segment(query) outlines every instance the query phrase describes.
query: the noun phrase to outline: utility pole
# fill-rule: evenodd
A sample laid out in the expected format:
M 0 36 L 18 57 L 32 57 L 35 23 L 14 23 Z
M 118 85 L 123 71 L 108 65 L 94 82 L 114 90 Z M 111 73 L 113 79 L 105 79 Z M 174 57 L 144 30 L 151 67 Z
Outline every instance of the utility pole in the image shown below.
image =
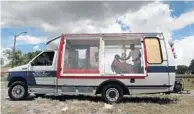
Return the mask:
M 14 41 L 13 52 L 12 57 L 13 55 L 12 60 L 12 69 L 14 67 L 15 63 L 15 51 L 16 39 L 16 35 L 14 35 Z
M 15 63 L 15 50 L 16 42 L 16 38 L 22 34 L 26 34 L 28 32 L 21 32 L 20 34 L 16 35 L 14 35 L 14 42 L 12 56 L 12 69 L 14 67 Z

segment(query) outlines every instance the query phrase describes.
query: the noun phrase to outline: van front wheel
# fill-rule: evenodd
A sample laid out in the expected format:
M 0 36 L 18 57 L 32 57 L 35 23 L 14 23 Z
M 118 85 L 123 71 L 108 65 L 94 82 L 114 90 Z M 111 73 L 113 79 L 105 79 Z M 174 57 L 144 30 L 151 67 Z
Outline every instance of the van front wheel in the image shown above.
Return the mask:
M 111 103 L 109 104 L 118 103 L 123 99 L 123 89 L 118 85 L 114 84 L 110 84 L 108 85 L 103 87 L 102 92 L 102 96 L 106 102 Z
M 19 100 L 24 99 L 28 96 L 28 92 L 27 87 L 25 83 L 21 81 L 17 81 L 13 83 L 12 83 L 9 88 L 8 90 L 8 94 L 11 99 L 14 100 Z

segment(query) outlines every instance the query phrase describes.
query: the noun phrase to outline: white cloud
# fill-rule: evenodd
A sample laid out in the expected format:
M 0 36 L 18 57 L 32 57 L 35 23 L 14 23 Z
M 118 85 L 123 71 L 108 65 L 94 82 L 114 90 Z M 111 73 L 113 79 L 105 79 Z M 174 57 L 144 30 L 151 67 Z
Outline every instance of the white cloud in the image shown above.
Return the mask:
M 172 30 L 180 29 L 186 26 L 194 23 L 194 8 L 193 11 L 188 12 L 181 15 L 177 18 L 173 19 L 172 24 L 171 26 Z
M 44 23 L 41 25 L 43 29 L 47 32 L 50 32 L 58 30 L 57 27 L 51 25 L 47 23 Z
M 37 45 L 33 47 L 33 50 L 36 51 L 40 51 L 41 50 L 39 45 Z
M 171 35 L 170 31 L 169 26 L 173 19 L 171 16 L 171 11 L 168 5 L 169 4 L 159 3 L 161 2 L 156 2 L 144 6 L 140 9 L 138 11 L 134 12 L 129 11 L 128 13 L 118 19 L 119 20 L 126 25 L 129 25 L 131 32 L 164 32 L 165 37 L 167 38 L 171 37 Z
M 93 23 L 93 21 L 91 20 L 81 20 L 75 23 L 73 23 L 70 25 L 72 30 L 71 32 L 74 33 L 107 33 L 120 32 L 124 32 L 121 29 L 119 24 L 115 23 L 115 18 L 109 18 L 111 19 L 107 19 L 106 21 L 100 23 L 100 25 L 98 24 Z
M 120 2 L 114 1 L 110 2 L 110 1 L 105 2 L 103 1 L 94 1 L 96 2 L 87 1 L 83 2 L 79 1 L 74 2 L 68 1 L 58 1 L 54 2 L 2 2 L 2 22 L 5 22 L 1 25 L 4 27 L 13 27 L 17 26 L 23 27 L 27 26 L 40 28 L 47 32 L 50 37 L 54 37 L 59 35 L 62 33 L 70 33 L 77 32 L 75 33 L 92 32 L 111 32 L 112 27 L 112 23 L 111 23 L 106 20 L 114 20 L 115 28 L 113 32 L 116 30 L 121 31 L 119 26 L 115 29 L 116 25 L 115 21 L 117 17 L 122 15 L 129 10 L 134 11 L 140 8 L 144 5 L 150 3 L 149 1 L 124 1 Z M 11 6 L 13 8 L 8 8 Z M 51 13 L 52 10 L 52 15 Z
M 103 33 L 120 33 L 125 31 L 122 31 L 120 25 L 116 23 L 114 22 L 116 21 L 112 21 L 107 27 L 101 28 L 100 27 L 100 32 Z
M 17 25 L 18 26 L 24 26 L 28 25 L 33 26 L 40 26 L 44 23 L 46 23 L 52 26 L 58 26 L 64 23 L 67 24 L 70 22 L 74 22 L 85 19 L 91 19 L 94 21 L 103 21 L 110 17 L 111 17 L 118 14 L 122 14 L 128 10 L 128 9 L 135 10 L 139 9 L 139 8 L 148 3 L 151 3 L 148 1 L 123 1 L 119 2 L 115 1 L 110 2 L 110 1 L 105 2 L 103 1 L 73 1 L 75 2 L 69 1 L 56 1 L 50 2 L 46 1 L 42 2 L 38 1 L 39 2 L 24 2 L 20 1 L 20 2 L 16 1 L 18 2 L 2 2 L 2 21 L 5 22 L 5 26 L 13 26 Z M 69 26 L 64 26 L 65 29 Z M 9 7 L 11 6 L 12 8 Z
M 5 23 L 1 21 L 0 23 L 0 27 L 4 26 L 5 24 Z
M 125 24 L 130 26 L 131 32 L 163 32 L 166 38 L 171 38 L 171 31 L 183 28 L 186 26 L 194 23 L 194 10 L 184 13 L 178 17 L 172 17 L 171 14 L 171 10 L 168 4 L 166 4 L 159 2 L 154 2 L 156 3 L 151 3 L 142 7 L 142 8 L 134 12 L 132 12 L 130 11 L 123 16 L 121 16 L 118 20 L 123 21 L 121 22 Z
M 46 39 L 47 38 L 38 37 L 26 35 L 22 35 L 18 37 L 17 36 L 17 41 L 20 41 L 26 44 L 36 44 L 45 43 Z
M 129 26 L 132 33 L 133 32 L 163 32 L 166 39 L 167 40 L 172 39 L 172 32 L 173 30 L 177 30 L 185 27 L 186 26 L 194 23 L 194 10 L 192 11 L 183 13 L 183 14 L 178 17 L 172 17 L 171 14 L 171 10 L 168 4 L 166 4 L 159 2 L 154 2 L 156 3 L 151 3 L 142 7 L 142 8 L 134 12 L 129 11 L 129 12 L 122 16 L 117 20 L 121 21 L 124 24 Z M 189 36 L 191 37 L 186 37 L 181 40 L 175 40 L 175 49 L 178 57 L 176 61 L 177 64 L 181 64 L 188 65 L 190 62 L 194 57 L 194 50 L 192 47 L 194 44 L 194 36 Z
M 189 65 L 191 60 L 194 59 L 194 47 L 193 49 L 194 43 L 194 36 L 188 36 L 190 37 L 186 37 L 180 40 L 176 40 L 174 41 L 174 45 L 175 51 L 177 55 L 177 57 L 176 61 L 177 65 L 183 64 L 185 65 Z

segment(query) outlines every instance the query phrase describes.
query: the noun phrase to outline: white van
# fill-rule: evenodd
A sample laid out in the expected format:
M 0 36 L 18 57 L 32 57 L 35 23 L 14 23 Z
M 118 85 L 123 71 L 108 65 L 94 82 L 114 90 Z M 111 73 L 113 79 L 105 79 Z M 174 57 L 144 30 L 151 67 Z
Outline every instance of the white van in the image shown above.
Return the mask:
M 175 62 L 173 53 L 171 47 L 165 39 L 162 33 L 115 33 L 111 34 L 64 34 L 47 42 L 46 50 L 42 52 L 30 61 L 28 64 L 9 69 L 8 84 L 9 89 L 8 91 L 10 99 L 17 100 L 26 98 L 30 92 L 36 95 L 51 95 L 76 94 L 102 95 L 106 102 L 113 103 L 122 101 L 123 95 L 139 94 L 142 93 L 169 93 L 173 91 L 175 82 Z

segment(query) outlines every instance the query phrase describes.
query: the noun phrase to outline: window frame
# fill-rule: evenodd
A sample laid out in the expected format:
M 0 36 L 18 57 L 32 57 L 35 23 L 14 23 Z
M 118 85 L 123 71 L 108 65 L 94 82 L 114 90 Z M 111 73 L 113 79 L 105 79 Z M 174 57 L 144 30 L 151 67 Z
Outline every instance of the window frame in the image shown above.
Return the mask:
M 146 76 L 147 72 L 145 69 L 146 67 L 146 62 L 144 48 L 143 49 L 144 45 L 140 37 L 140 48 L 142 51 L 141 50 L 141 55 L 143 66 L 143 73 L 129 73 L 115 74 L 109 74 L 107 73 L 106 75 L 105 68 L 104 66 L 104 74 L 103 72 L 104 75 L 115 76 Z M 120 41 L 122 39 L 118 38 L 113 38 L 115 39 L 107 39 L 109 40 L 105 39 L 104 40 L 103 39 L 104 43 L 103 47 L 104 45 L 103 49 L 105 49 L 106 43 L 105 45 L 105 41 L 111 41 L 116 40 Z M 122 40 L 127 40 L 127 41 L 131 39 L 124 39 Z M 105 54 L 104 55 L 105 57 Z
M 80 45 L 80 47 L 78 46 L 74 46 L 75 50 L 79 50 L 81 50 L 86 49 L 85 54 L 85 59 L 84 59 L 86 63 L 86 68 L 83 69 L 90 69 L 88 68 L 89 64 L 89 63 L 87 59 L 89 58 L 87 58 L 88 54 L 88 51 L 89 47 L 84 45 Z M 79 67 L 79 58 L 80 60 L 79 55 L 79 51 L 78 52 L 78 68 L 75 69 L 82 69 L 80 68 Z
M 70 39 L 79 39 L 77 38 L 85 40 L 86 39 L 99 39 L 100 43 L 99 48 L 99 65 L 98 67 L 99 73 L 96 74 L 92 73 L 66 73 L 62 72 L 64 71 L 64 57 L 62 57 L 62 62 L 61 64 L 62 70 L 60 70 L 60 77 L 58 78 L 77 78 L 81 79 L 80 78 L 84 79 L 89 78 L 93 79 L 95 78 L 104 79 L 113 78 L 118 79 L 116 78 L 126 79 L 137 78 L 135 77 L 139 78 L 143 78 L 142 79 L 147 76 L 147 71 L 145 70 L 146 64 L 145 53 L 144 48 L 143 39 L 139 40 L 141 41 L 141 47 L 143 51 L 143 55 L 142 58 L 143 56 L 144 73 L 142 74 L 105 74 L 104 71 L 104 45 L 105 47 L 104 41 L 107 40 L 106 37 L 92 36 L 94 37 L 68 37 L 68 36 L 64 38 L 64 41 L 62 53 L 64 54 L 66 49 L 67 42 L 66 41 Z M 116 39 L 120 40 L 120 38 L 114 38 L 110 40 L 114 40 Z
M 147 59 L 147 63 L 150 64 L 162 64 L 163 62 L 163 55 L 161 47 L 160 39 L 157 37 L 144 37 L 144 42 L 146 53 Z M 150 63 L 148 60 L 148 58 L 147 54 L 148 56 L 146 43 L 145 40 L 147 39 L 156 39 L 158 41 L 160 53 L 161 62 L 155 63 Z
M 88 68 L 88 60 L 87 63 L 87 68 L 83 69 L 89 71 L 88 72 L 88 73 L 84 71 L 83 73 L 82 70 L 82 69 L 78 68 L 76 69 L 75 70 L 74 73 L 64 73 L 65 68 L 64 67 L 65 60 L 63 56 L 62 61 L 62 66 L 61 75 L 64 76 L 88 76 L 86 75 L 93 76 L 97 76 L 99 75 L 100 77 L 100 68 L 99 64 L 97 68 L 95 68 L 95 70 L 97 69 L 98 71 L 98 73 L 92 73 L 90 72 L 94 70 L 90 68 Z M 86 37 L 81 38 L 83 37 L 74 37 L 76 38 L 72 37 L 73 38 L 69 37 L 71 38 L 66 38 L 64 39 L 64 43 L 63 47 L 64 47 L 63 51 L 63 55 L 65 54 L 66 50 L 66 46 L 68 45 L 67 40 L 72 40 L 70 39 L 77 40 L 87 40 L 92 38 L 94 40 L 98 40 L 99 44 L 99 46 L 96 47 L 100 48 L 100 44 L 101 37 L 88 37 L 90 38 Z M 80 49 L 87 49 L 88 51 L 88 46 L 94 46 L 92 45 L 82 45 L 78 46 L 79 48 Z M 99 56 L 100 50 L 97 50 L 99 51 L 98 54 Z M 74 69 L 70 69 L 70 70 L 74 70 Z
M 90 56 L 88 56 L 90 50 L 90 47 L 97 47 L 98 48 L 98 55 L 99 55 L 99 46 L 95 46 L 95 45 L 79 45 L 79 46 L 74 46 L 74 48 L 75 50 L 82 50 L 82 49 L 85 49 L 86 50 L 85 53 L 87 54 L 85 55 L 85 60 L 86 60 L 86 68 L 85 69 L 92 69 L 90 68 L 90 61 L 87 60 L 90 60 Z M 81 68 L 77 68 L 77 69 L 81 69 Z M 79 57 L 79 54 L 78 54 L 78 57 Z M 67 48 L 65 48 L 66 50 Z M 79 67 L 79 65 L 78 66 Z M 65 51 L 66 52 L 66 51 Z M 89 58 L 88 58 L 89 57 Z M 65 60 L 65 59 L 64 60 Z M 65 61 L 64 61 L 65 62 Z M 99 64 L 99 63 L 98 63 Z
M 38 57 L 44 53 L 49 52 L 53 52 L 54 53 L 52 63 L 51 65 L 33 65 L 33 67 L 35 67 L 39 66 L 37 67 L 42 66 L 53 66 L 55 57 L 55 51 L 43 51 L 43 52 L 37 55 L 30 63 L 32 64 Z

